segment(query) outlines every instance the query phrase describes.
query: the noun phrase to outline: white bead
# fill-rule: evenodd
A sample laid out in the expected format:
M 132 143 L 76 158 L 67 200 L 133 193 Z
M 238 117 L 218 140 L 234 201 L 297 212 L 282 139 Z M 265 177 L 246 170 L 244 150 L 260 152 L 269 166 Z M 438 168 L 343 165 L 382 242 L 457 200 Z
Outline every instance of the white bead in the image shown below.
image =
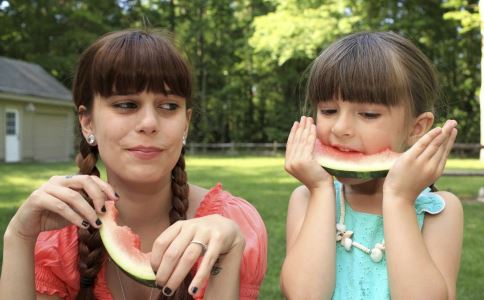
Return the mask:
M 344 224 L 338 223 L 337 222 L 336 227 L 337 231 L 341 232 L 345 232 L 346 230 L 346 228 Z
M 370 256 L 372 260 L 372 261 L 376 262 L 376 263 L 381 261 L 383 257 L 383 253 L 380 249 L 375 247 L 371 251 Z
M 346 238 L 342 240 L 342 243 L 346 251 L 350 251 L 352 246 L 352 239 L 350 238 Z

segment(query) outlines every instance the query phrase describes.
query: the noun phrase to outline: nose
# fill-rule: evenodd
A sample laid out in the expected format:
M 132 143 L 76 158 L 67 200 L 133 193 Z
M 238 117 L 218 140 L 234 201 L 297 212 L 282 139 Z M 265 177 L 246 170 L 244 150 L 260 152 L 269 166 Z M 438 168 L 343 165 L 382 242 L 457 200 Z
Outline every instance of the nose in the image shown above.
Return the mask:
M 342 138 L 346 137 L 350 137 L 352 136 L 354 131 L 353 126 L 353 120 L 350 114 L 346 113 L 340 113 L 336 118 L 331 129 L 331 132 L 336 136 Z
M 136 128 L 136 131 L 140 133 L 151 134 L 155 133 L 158 131 L 159 125 L 159 121 L 156 109 L 145 105 L 144 109 L 140 110 L 139 113 L 139 121 Z

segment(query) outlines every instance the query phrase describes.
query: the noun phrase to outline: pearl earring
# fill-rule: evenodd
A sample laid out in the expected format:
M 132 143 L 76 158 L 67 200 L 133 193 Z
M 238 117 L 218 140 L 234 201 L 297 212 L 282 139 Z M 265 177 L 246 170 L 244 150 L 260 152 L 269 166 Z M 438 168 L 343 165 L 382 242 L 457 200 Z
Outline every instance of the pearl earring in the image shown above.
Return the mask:
M 186 143 L 186 136 L 184 135 L 182 139 L 182 143 L 185 147 Z
M 93 134 L 89 134 L 86 139 L 87 143 L 92 146 L 94 146 L 94 145 L 96 141 L 96 139 L 94 135 Z

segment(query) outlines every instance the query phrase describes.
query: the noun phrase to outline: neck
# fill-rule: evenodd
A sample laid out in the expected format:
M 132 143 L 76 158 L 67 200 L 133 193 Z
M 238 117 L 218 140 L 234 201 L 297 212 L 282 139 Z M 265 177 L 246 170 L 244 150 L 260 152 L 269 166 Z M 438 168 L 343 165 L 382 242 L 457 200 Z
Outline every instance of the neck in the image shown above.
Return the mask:
M 344 184 L 344 191 L 346 200 L 352 209 L 356 211 L 364 212 L 374 214 L 382 214 L 383 192 L 383 185 L 384 179 L 375 179 L 367 182 L 356 184 Z
M 151 228 L 163 228 L 163 230 L 170 224 L 169 217 L 169 213 L 172 207 L 172 199 L 171 178 L 168 176 L 159 182 L 147 184 L 142 184 L 135 182 L 127 182 L 122 180 L 118 177 L 108 175 L 108 181 L 120 197 L 116 205 L 119 212 L 119 221 L 120 225 L 127 225 L 135 232 L 139 234 Z

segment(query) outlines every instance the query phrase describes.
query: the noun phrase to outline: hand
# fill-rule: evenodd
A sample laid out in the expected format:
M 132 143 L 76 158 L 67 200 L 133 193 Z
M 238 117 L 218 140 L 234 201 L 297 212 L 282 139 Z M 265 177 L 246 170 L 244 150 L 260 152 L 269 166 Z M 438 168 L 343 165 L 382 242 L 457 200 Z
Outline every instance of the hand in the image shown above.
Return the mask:
M 457 122 L 453 120 L 448 120 L 442 128 L 435 128 L 431 130 L 422 137 L 408 150 L 400 156 L 390 170 L 385 180 L 383 188 L 383 193 L 397 196 L 400 198 L 415 200 L 418 195 L 424 188 L 429 186 L 437 180 L 443 172 L 447 158 L 454 143 L 457 133 L 456 126 Z
M 216 214 L 208 216 L 181 221 L 176 222 L 164 231 L 154 242 L 151 254 L 151 265 L 156 274 L 156 280 L 158 285 L 164 287 L 164 293 L 170 294 L 167 290 L 175 291 L 200 257 L 203 256 L 198 269 L 189 287 L 189 292 L 194 296 L 193 288 L 201 288 L 208 279 L 217 261 L 233 251 L 242 254 L 245 246 L 245 240 L 237 224 L 231 220 Z
M 312 118 L 303 116 L 300 123 L 296 122 L 294 124 L 289 135 L 286 148 L 285 165 L 285 170 L 297 179 L 310 190 L 312 190 L 329 184 L 333 185 L 333 179 L 331 175 L 324 170 L 314 158 L 314 146 L 316 139 L 316 127 Z
M 108 198 L 112 200 L 117 200 L 115 193 L 110 185 L 96 176 L 82 175 L 75 175 L 73 176 L 54 176 L 39 188 L 33 192 L 21 206 L 10 222 L 8 230 L 20 237 L 26 239 L 36 239 L 39 233 L 43 231 L 53 230 L 62 228 L 70 224 L 74 224 L 83 228 L 88 228 L 89 224 L 94 227 L 99 228 L 100 224 L 95 223 L 99 221 L 96 212 L 102 213 L 104 203 Z M 81 190 L 92 199 L 95 209 L 93 209 L 81 194 Z

